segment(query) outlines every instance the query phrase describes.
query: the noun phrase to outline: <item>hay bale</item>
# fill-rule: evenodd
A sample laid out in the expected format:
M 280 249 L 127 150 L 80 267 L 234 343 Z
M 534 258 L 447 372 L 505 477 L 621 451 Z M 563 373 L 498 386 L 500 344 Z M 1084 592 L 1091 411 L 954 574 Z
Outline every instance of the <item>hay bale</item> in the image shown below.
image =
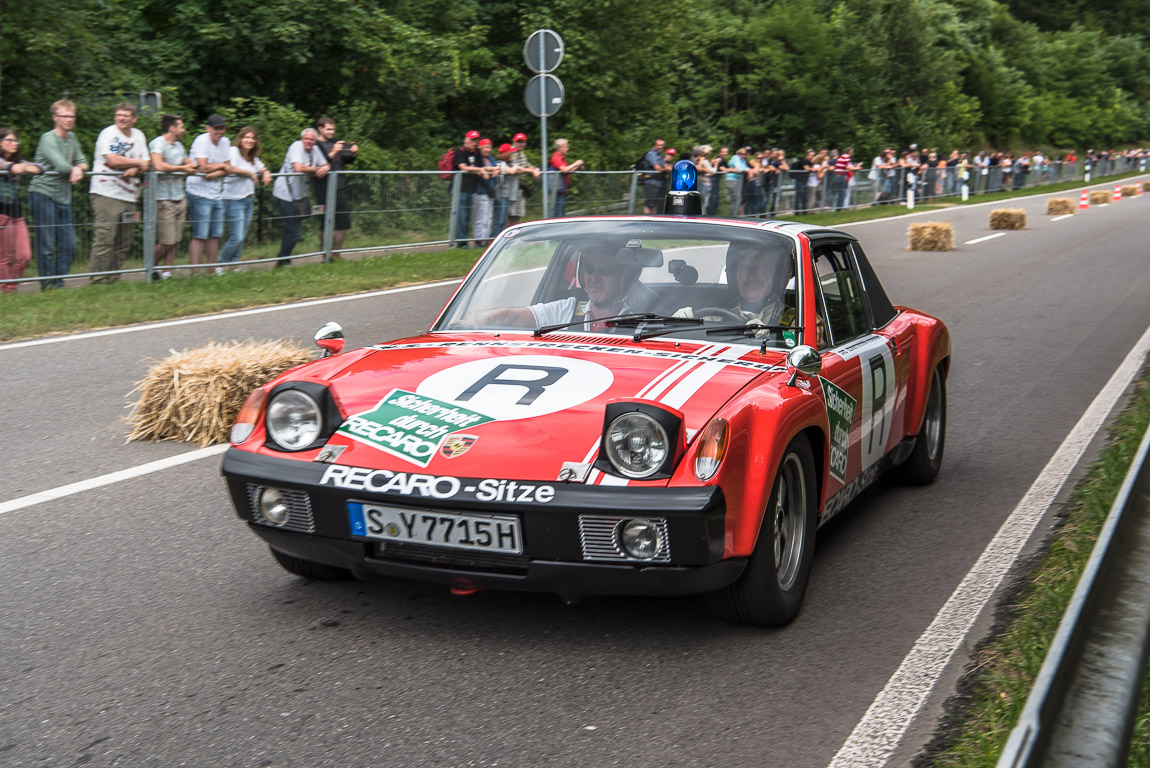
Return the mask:
M 1046 211 L 1047 215 L 1062 215 L 1075 213 L 1076 209 L 1076 201 L 1070 198 L 1049 198 Z
M 1112 192 L 1108 190 L 1095 190 L 1090 192 L 1089 199 L 1090 205 L 1095 205 L 1110 204 L 1112 201 Z
M 1143 181 L 1142 183 L 1142 187 L 1143 191 L 1150 191 L 1150 181 Z
M 1121 185 L 1121 193 L 1124 198 L 1132 198 L 1137 196 L 1139 188 L 1137 184 Z
M 134 426 L 127 440 L 173 440 L 193 443 L 201 447 L 228 440 L 230 430 L 243 403 L 252 390 L 267 382 L 287 369 L 312 359 L 311 351 L 292 342 L 279 341 L 249 342 L 212 343 L 200 348 L 175 352 L 152 365 L 145 377 L 133 391 L 141 393 L 128 419 Z
M 911 224 L 908 230 L 909 249 L 913 251 L 948 251 L 954 248 L 954 235 L 953 226 L 948 222 L 922 222 Z
M 989 223 L 991 229 L 1000 230 L 1018 230 L 1026 228 L 1026 211 L 1022 209 L 996 209 L 991 212 Z

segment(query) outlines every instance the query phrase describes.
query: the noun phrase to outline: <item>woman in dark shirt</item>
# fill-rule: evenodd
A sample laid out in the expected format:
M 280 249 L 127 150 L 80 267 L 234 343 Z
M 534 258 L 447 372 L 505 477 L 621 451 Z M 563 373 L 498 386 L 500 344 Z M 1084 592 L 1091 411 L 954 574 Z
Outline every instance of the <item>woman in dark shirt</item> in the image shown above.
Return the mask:
M 0 127 L 0 291 L 6 294 L 14 292 L 17 286 L 15 282 L 5 282 L 21 278 L 31 255 L 30 243 L 19 192 L 19 188 L 24 176 L 42 173 L 42 165 L 25 161 L 21 155 L 19 139 L 11 128 Z

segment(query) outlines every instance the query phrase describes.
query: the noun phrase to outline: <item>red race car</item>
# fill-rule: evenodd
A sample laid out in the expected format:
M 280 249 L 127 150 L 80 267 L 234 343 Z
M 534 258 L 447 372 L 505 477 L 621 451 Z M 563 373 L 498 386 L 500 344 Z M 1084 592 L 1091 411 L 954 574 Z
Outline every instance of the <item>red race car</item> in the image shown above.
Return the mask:
M 341 353 L 292 369 L 250 395 L 235 426 L 222 469 L 237 511 L 289 572 L 313 579 L 398 576 L 443 583 L 462 593 L 487 588 L 554 592 L 568 601 L 595 594 L 666 595 L 705 593 L 712 610 L 727 620 L 762 626 L 783 625 L 797 614 L 808 582 L 816 530 L 888 469 L 912 483 L 930 483 L 939 471 L 944 445 L 949 336 L 942 321 L 890 302 L 855 237 L 841 232 L 793 223 L 748 223 L 686 218 L 612 217 L 557 220 L 518 225 L 499 235 L 426 334 Z M 331 352 L 342 351 L 342 333 L 325 325 L 316 341 Z

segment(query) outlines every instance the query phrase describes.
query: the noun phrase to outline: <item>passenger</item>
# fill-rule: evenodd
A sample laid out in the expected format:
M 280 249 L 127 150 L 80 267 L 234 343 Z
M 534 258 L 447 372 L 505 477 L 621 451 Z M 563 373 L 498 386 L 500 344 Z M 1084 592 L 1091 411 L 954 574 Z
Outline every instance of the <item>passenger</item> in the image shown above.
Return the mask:
M 587 300 L 583 301 L 573 297 L 517 308 L 502 308 L 480 311 L 475 318 L 477 324 L 535 328 L 571 322 L 583 321 L 587 329 L 594 332 L 609 332 L 613 330 L 602 323 L 604 319 L 627 314 L 649 312 L 658 304 L 658 295 L 638 280 L 642 267 L 636 264 L 622 264 L 618 262 L 619 247 L 614 244 L 600 243 L 582 248 L 578 256 L 577 277 L 578 285 L 586 291 Z

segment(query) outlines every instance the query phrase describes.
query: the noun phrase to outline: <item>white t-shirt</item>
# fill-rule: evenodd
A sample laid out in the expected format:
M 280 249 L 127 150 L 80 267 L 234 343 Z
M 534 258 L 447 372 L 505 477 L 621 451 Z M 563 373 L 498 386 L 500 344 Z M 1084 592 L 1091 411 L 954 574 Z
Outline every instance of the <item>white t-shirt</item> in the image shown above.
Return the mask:
M 193 141 L 189 155 L 194 161 L 204 158 L 208 164 L 218 164 L 227 162 L 230 149 L 230 140 L 225 136 L 221 137 L 218 143 L 213 144 L 209 133 L 204 132 Z M 205 175 L 198 174 L 187 178 L 186 189 L 187 194 L 211 200 L 222 199 L 223 177 L 210 180 L 205 179 Z
M 102 130 L 97 139 L 94 156 L 93 175 L 113 171 L 106 164 L 105 155 L 114 154 L 131 159 L 149 159 L 148 147 L 143 133 L 139 129 L 131 128 L 129 137 L 125 135 L 114 124 Z M 90 193 L 128 202 L 137 202 L 140 184 L 140 176 L 126 179 L 119 176 L 92 175 Z
M 301 140 L 297 140 L 289 148 L 280 171 L 281 175 L 295 173 L 293 163 L 297 162 L 306 166 L 319 167 L 327 165 L 323 155 L 318 146 L 314 146 L 309 154 L 305 149 Z M 295 176 L 289 177 L 280 175 L 276 178 L 273 189 L 273 193 L 276 198 L 286 201 L 304 199 L 308 196 L 307 184 L 309 179 L 305 176 Z
M 221 197 L 226 200 L 238 200 L 245 199 L 254 195 L 255 187 L 253 179 L 246 176 L 236 175 L 228 175 L 223 178 L 223 190 Z M 230 150 L 229 162 L 234 169 L 252 172 L 258 174 L 264 170 L 265 166 L 257 157 L 251 163 L 244 159 L 238 147 L 233 146 Z

